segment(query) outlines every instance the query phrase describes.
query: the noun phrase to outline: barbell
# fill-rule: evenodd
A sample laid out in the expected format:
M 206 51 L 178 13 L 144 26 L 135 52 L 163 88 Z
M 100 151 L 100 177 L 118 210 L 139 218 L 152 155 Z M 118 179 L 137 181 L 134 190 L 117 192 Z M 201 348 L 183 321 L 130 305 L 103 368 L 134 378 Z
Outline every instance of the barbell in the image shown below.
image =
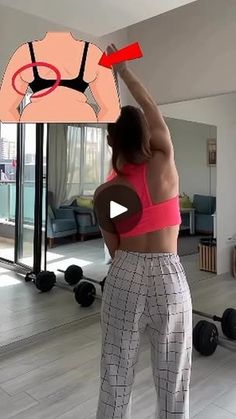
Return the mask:
M 75 285 L 81 281 L 82 280 L 84 280 L 100 286 L 101 286 L 102 293 L 103 292 L 105 281 L 106 278 L 105 277 L 102 281 L 98 281 L 91 278 L 87 277 L 84 276 L 82 268 L 76 265 L 70 265 L 65 271 L 60 269 L 58 269 L 58 271 L 64 273 L 65 281 L 70 285 Z
M 212 355 L 215 351 L 218 345 L 219 341 L 219 334 L 216 325 L 205 320 L 200 320 L 196 325 L 193 330 L 193 345 L 196 350 L 201 354 L 205 356 Z M 228 338 L 228 342 L 231 340 L 236 340 L 236 310 L 232 308 L 227 308 L 221 317 L 215 316 L 217 315 L 212 316 L 198 311 L 193 310 L 194 313 L 207 318 L 220 322 L 223 334 Z
M 82 268 L 76 265 L 71 265 L 64 271 L 58 268 L 58 271 L 64 273 L 65 277 L 65 280 L 70 286 L 78 284 L 78 286 L 74 288 L 75 297 L 76 301 L 84 307 L 87 307 L 92 304 L 96 297 L 96 287 L 91 283 L 101 286 L 102 293 L 104 288 L 106 277 L 101 281 L 97 281 L 93 279 L 84 276 Z M 56 276 L 54 272 L 48 271 L 41 271 L 36 277 L 34 281 L 37 289 L 38 289 L 42 292 L 48 292 L 53 288 L 56 283 Z M 80 280 L 86 280 L 80 284 Z
M 215 315 L 212 316 L 208 314 L 199 311 L 193 310 L 193 313 L 198 315 L 202 317 L 208 318 L 214 321 L 222 323 L 221 324 L 221 326 L 223 334 L 228 338 L 232 340 L 236 340 L 236 310 L 232 308 L 227 308 L 224 312 L 221 318 Z

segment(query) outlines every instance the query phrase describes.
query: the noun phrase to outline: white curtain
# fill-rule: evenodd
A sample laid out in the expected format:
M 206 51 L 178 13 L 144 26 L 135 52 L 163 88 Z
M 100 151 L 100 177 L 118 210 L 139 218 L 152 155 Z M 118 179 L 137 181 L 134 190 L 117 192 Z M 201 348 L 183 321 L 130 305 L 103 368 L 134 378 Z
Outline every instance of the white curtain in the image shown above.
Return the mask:
M 69 125 L 67 133 L 67 179 L 66 196 L 67 202 L 73 201 L 73 198 L 81 194 L 82 190 L 82 179 L 83 175 L 82 173 L 83 161 L 84 155 L 83 150 L 82 125 Z
M 49 133 L 48 137 L 49 145 L 48 184 L 48 191 L 52 192 L 53 196 L 53 205 L 57 208 L 65 201 L 66 195 L 67 171 L 67 163 L 66 159 L 67 153 L 67 126 L 64 124 L 49 124 Z
M 66 194 L 68 202 L 71 202 L 76 196 L 81 195 L 92 196 L 95 190 L 104 180 L 107 174 L 110 156 L 109 157 L 105 132 L 105 128 L 94 124 L 93 126 L 85 125 L 71 125 L 68 127 L 67 144 L 67 165 L 68 169 L 67 186 L 67 192 Z
M 83 174 L 84 172 L 83 181 L 83 193 L 86 195 L 93 195 L 94 191 L 99 185 L 102 181 L 103 177 L 103 146 L 104 130 L 99 127 L 86 126 L 84 129 L 84 163 Z

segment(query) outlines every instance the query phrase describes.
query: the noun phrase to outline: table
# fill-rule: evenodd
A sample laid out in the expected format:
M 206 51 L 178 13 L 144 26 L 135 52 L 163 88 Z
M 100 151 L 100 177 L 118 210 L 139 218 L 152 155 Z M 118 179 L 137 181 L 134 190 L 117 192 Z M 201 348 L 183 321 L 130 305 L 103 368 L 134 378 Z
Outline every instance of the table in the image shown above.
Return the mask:
M 187 226 L 181 226 L 181 230 L 188 229 L 190 230 L 190 234 L 193 235 L 195 234 L 195 209 L 193 208 L 181 208 L 181 215 L 184 214 L 189 214 L 189 225 Z

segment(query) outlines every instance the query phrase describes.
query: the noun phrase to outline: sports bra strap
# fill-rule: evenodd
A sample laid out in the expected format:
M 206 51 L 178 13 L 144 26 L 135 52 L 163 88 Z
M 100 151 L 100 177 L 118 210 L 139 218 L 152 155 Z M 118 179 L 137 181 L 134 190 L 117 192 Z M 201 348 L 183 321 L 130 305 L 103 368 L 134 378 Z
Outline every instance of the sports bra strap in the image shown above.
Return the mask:
M 30 53 L 32 63 L 35 63 L 36 62 L 35 55 L 32 42 L 28 42 Z M 35 78 L 39 77 L 38 70 L 36 66 L 34 66 L 33 69 L 33 73 Z
M 84 47 L 83 55 L 82 59 L 81 64 L 79 75 L 78 77 L 82 78 L 83 79 L 84 72 L 85 68 L 85 66 L 87 55 L 89 44 L 90 43 L 86 41 Z

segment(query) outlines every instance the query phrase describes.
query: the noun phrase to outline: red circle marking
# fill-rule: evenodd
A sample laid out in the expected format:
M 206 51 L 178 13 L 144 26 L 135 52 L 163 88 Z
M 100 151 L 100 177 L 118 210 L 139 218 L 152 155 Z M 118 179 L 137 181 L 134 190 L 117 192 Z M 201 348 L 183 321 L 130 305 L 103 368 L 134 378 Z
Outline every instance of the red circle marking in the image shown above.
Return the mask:
M 46 67 L 52 70 L 53 70 L 57 77 L 53 86 L 49 88 L 46 92 L 35 95 L 34 94 L 30 97 L 35 98 L 37 98 L 45 96 L 51 93 L 59 86 L 61 79 L 61 74 L 59 70 L 53 65 L 45 62 L 36 62 L 27 64 L 23 66 L 16 71 L 12 77 L 12 86 L 15 91 L 19 94 L 25 97 L 25 93 L 20 92 L 17 88 L 15 84 L 16 78 L 20 73 L 29 68 L 35 67 L 37 66 Z

